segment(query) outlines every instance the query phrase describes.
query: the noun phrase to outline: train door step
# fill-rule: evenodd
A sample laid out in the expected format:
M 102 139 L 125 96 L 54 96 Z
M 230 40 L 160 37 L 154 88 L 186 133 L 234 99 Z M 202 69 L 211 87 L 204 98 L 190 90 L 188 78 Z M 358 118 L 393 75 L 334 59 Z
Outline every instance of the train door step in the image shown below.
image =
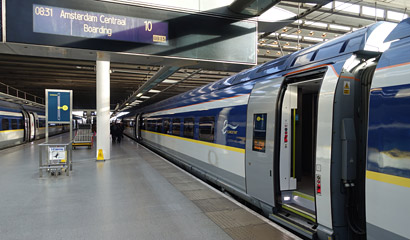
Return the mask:
M 290 203 L 288 204 L 283 204 L 282 207 L 285 211 L 290 213 L 293 214 L 294 214 L 314 223 L 316 223 L 316 217 L 314 213 L 313 213 L 308 209 L 306 209 L 295 204 Z
M 297 221 L 297 219 L 294 219 L 290 216 L 285 216 L 277 214 L 270 214 L 269 217 L 271 220 L 289 228 L 295 232 L 301 235 L 306 238 L 311 239 L 316 239 L 316 229 L 315 231 L 316 226 L 314 225 L 310 225 L 306 223 L 304 224 Z

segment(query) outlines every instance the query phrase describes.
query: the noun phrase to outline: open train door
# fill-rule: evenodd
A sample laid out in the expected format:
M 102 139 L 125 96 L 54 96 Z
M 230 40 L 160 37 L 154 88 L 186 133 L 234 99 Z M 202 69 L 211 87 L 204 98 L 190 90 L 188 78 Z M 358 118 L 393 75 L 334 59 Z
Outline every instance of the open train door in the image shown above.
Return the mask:
M 30 117 L 28 112 L 24 110 L 22 110 L 22 112 L 24 119 L 24 140 L 22 141 L 26 142 L 30 141 Z
M 245 156 L 245 168 L 247 193 L 260 201 L 261 208 L 267 213 L 273 210 L 271 207 L 275 206 L 274 185 L 274 150 L 276 107 L 276 102 L 278 98 L 280 88 L 283 78 L 278 78 L 270 81 L 264 81 L 256 83 L 253 89 L 249 99 L 247 111 L 247 127 L 246 134 L 247 138 Z
M 31 141 L 35 140 L 36 134 L 36 120 L 35 116 L 33 112 L 30 112 L 29 115 L 29 141 Z
M 141 139 L 141 125 L 142 121 L 141 120 L 141 114 L 139 114 L 136 116 L 135 123 L 135 137 L 137 141 Z
M 280 124 L 278 132 L 280 134 L 279 167 L 279 182 L 282 208 L 290 212 L 300 216 L 314 223 L 316 222 L 315 191 L 315 175 L 316 153 L 317 128 L 318 116 L 318 98 L 323 77 L 318 77 L 314 72 L 311 77 L 306 76 L 292 80 L 286 79 L 286 83 L 280 112 Z

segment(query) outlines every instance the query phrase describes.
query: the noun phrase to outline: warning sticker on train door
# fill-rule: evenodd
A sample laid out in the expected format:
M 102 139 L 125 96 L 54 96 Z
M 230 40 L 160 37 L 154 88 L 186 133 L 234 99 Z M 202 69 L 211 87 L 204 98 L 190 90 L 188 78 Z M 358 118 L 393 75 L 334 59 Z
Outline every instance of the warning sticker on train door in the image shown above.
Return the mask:
M 350 82 L 348 81 L 344 81 L 344 85 L 343 94 L 346 95 L 350 95 Z

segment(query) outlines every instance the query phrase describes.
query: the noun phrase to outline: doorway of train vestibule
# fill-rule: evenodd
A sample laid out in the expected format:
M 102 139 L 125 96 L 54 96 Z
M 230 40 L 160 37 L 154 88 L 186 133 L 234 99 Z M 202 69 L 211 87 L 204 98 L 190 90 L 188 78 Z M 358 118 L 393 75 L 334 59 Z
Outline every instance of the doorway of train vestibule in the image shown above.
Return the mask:
M 280 202 L 283 210 L 297 215 L 316 223 L 315 191 L 315 168 L 317 129 L 318 103 L 318 99 L 322 78 L 313 78 L 305 77 L 298 81 L 290 81 L 285 87 L 280 114 L 280 132 L 279 174 Z

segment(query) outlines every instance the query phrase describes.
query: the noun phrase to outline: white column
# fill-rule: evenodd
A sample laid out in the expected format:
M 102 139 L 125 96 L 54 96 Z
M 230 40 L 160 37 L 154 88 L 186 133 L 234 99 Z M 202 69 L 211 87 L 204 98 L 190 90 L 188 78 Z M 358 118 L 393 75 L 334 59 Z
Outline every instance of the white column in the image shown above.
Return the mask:
M 108 53 L 98 52 L 97 55 L 96 67 L 97 89 L 97 94 L 96 92 L 97 100 L 96 108 L 97 114 L 97 135 L 96 143 L 97 141 L 96 156 L 101 148 L 103 152 L 104 160 L 110 159 L 110 143 L 111 145 L 110 136 L 110 59 Z

